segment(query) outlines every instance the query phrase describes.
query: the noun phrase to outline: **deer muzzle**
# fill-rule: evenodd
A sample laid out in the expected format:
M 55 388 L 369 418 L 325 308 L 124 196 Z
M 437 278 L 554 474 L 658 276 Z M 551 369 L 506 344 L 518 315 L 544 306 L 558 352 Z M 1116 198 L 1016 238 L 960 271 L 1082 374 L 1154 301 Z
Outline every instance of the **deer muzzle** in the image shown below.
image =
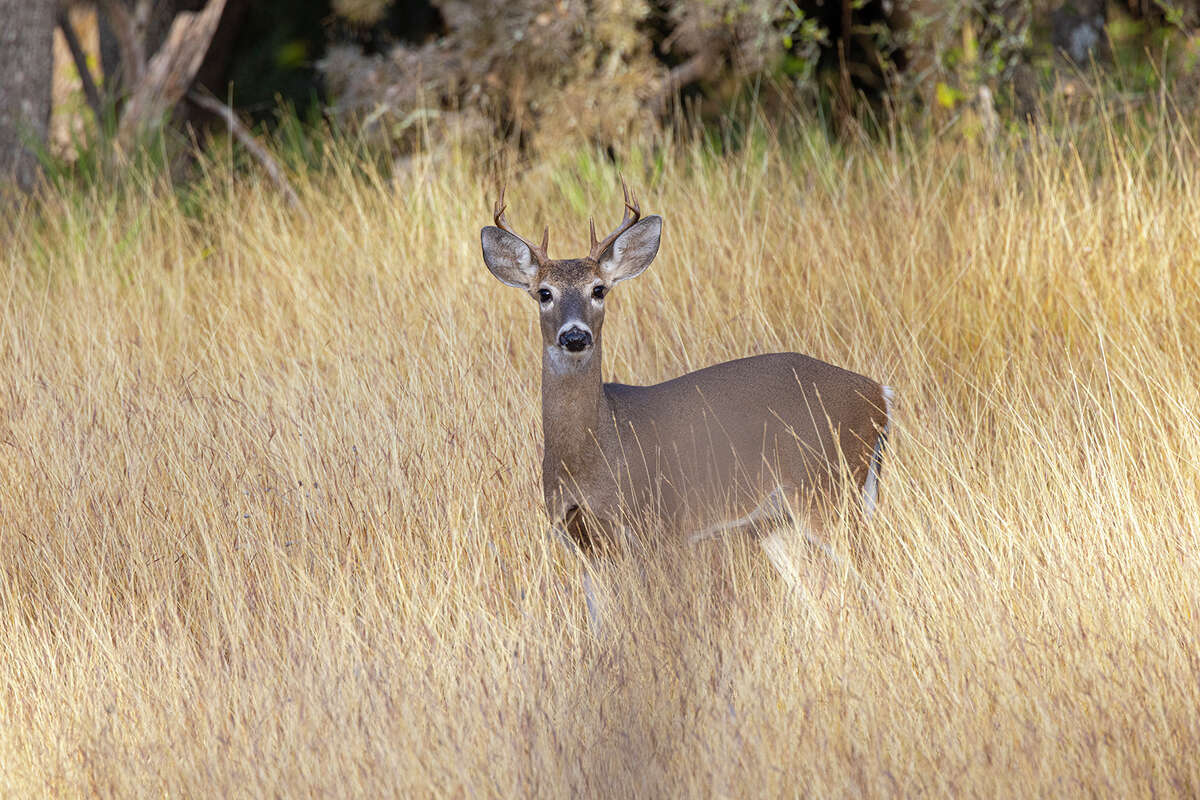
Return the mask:
M 560 332 L 558 339 L 559 346 L 568 351 L 574 353 L 578 353 L 590 348 L 593 344 L 593 338 L 591 332 L 578 326 L 573 325 Z

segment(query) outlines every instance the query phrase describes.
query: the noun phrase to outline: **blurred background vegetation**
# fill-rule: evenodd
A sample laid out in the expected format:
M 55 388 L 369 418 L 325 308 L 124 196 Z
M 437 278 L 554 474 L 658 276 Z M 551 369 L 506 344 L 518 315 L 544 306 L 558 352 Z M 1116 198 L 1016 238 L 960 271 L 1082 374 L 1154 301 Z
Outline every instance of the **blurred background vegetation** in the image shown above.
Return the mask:
M 1097 94 L 1133 114 L 1157 93 L 1169 92 L 1176 108 L 1188 109 L 1197 103 L 1200 13 L 1198 0 L 969 0 L 513 0 L 507 3 L 455 0 L 99 0 L 93 3 L 0 0 L 0 15 L 12 22 L 4 43 L 9 59 L 36 65 L 41 49 L 54 47 L 54 88 L 28 70 L 0 74 L 0 168 L 28 189 L 34 180 L 20 160 L 36 159 L 51 176 L 72 170 L 94 178 L 93 167 L 109 163 L 114 138 L 126 155 L 138 148 L 176 163 L 215 130 L 233 132 L 253 154 L 255 138 L 273 130 L 303 151 L 331 129 L 351 133 L 373 151 L 400 162 L 411 153 L 463 146 L 483 158 L 529 158 L 558 145 L 586 145 L 618 157 L 629 143 L 683 124 L 719 133 L 720 142 L 736 141 L 735 110 L 750 108 L 783 126 L 810 118 L 835 138 L 881 135 L 898 124 L 940 134 L 993 138 L 998 131 L 1036 124 L 1047 103 L 1086 111 Z

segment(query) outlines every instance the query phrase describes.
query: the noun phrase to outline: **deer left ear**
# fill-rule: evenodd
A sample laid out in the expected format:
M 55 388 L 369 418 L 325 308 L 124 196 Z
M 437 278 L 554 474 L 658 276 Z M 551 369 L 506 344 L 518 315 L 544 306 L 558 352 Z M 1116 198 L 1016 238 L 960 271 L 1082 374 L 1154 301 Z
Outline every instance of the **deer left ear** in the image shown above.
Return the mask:
M 657 214 L 640 220 L 619 236 L 609 249 L 600 257 L 599 266 L 601 276 L 607 281 L 615 283 L 635 277 L 640 274 L 652 263 L 659 249 L 662 230 L 662 219 Z

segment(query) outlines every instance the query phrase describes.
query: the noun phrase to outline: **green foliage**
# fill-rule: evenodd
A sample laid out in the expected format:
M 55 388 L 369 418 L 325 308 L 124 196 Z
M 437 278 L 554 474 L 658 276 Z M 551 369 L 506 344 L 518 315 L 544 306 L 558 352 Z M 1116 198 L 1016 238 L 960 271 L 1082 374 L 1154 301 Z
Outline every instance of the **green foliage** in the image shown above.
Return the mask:
M 793 82 L 803 84 L 810 82 L 818 66 L 822 49 L 829 45 L 828 32 L 814 17 L 806 15 L 793 1 L 785 3 L 785 12 L 779 21 L 780 35 L 780 43 L 784 52 L 780 62 L 779 71 L 784 77 Z
M 164 124 L 149 125 L 128 149 L 119 153 L 115 151 L 117 116 L 115 103 L 110 102 L 102 109 L 102 118 L 98 123 L 89 110 L 84 117 L 86 121 L 81 132 L 71 128 L 71 146 L 62 152 L 55 152 L 44 142 L 29 142 L 37 155 L 44 179 L 59 191 L 69 192 L 72 187 L 106 186 L 118 193 L 137 190 L 138 186 L 164 178 L 169 180 L 173 159 L 190 149 L 190 143 L 179 132 Z
M 944 82 L 937 82 L 935 89 L 935 94 L 938 104 L 944 108 L 953 110 L 959 102 L 966 97 L 965 93 L 961 90 L 950 86 Z
M 1179 3 L 1161 2 L 1137 18 L 1113 6 L 1107 31 L 1111 60 L 1090 72 L 1054 60 L 1045 26 L 1053 3 L 1029 0 L 899 3 L 890 17 L 879 3 L 849 0 L 851 26 L 843 31 L 842 4 L 795 0 L 597 0 L 589 5 L 545 0 L 434 2 L 433 12 L 446 26 L 435 39 L 377 35 L 372 26 L 394 25 L 406 6 L 390 0 L 305 0 L 252 3 L 238 38 L 229 97 L 239 109 L 272 126 L 275 145 L 286 168 L 295 173 L 324 169 L 329 137 L 344 137 L 385 174 L 410 155 L 460 149 L 505 168 L 514 151 L 530 158 L 570 145 L 628 169 L 634 158 L 632 141 L 664 141 L 679 126 L 700 125 L 705 146 L 722 153 L 741 150 L 753 140 L 743 120 L 753 116 L 794 119 L 798 110 L 834 132 L 884 136 L 897 119 L 947 129 L 955 124 L 968 137 L 1009 124 L 1020 128 L 1031 112 L 1028 104 L 1071 92 L 1086 92 L 1126 94 L 1135 105 L 1156 91 L 1171 91 L 1183 103 L 1197 94 L 1200 39 L 1190 34 L 1192 12 Z M 69 157 L 39 147 L 45 173 L 53 185 L 127 184 L 124 173 L 177 179 L 195 173 L 191 136 L 161 128 L 119 159 L 111 157 L 112 109 L 104 125 L 90 124 L 76 134 Z M 254 171 L 248 157 L 214 128 L 235 173 Z M 672 92 L 666 76 L 708 59 Z M 313 83 L 317 65 L 330 91 L 319 102 Z M 1000 125 L 982 118 L 999 113 Z
M 236 53 L 229 76 L 234 104 L 259 119 L 271 119 L 276 112 L 292 106 L 299 108 L 320 105 L 314 61 L 324 52 L 326 34 L 325 21 L 331 12 L 329 0 L 259 0 L 250 4 L 234 47 Z

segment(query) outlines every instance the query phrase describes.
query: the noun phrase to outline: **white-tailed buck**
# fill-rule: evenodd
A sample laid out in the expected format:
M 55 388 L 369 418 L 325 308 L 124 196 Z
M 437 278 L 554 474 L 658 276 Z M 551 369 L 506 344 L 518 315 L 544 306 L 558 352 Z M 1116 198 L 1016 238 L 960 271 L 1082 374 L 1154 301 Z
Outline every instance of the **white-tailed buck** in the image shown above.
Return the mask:
M 602 382 L 602 332 L 607 294 L 615 285 L 643 273 L 658 253 L 662 227 L 660 216 L 641 218 L 639 204 L 625 191 L 625 218 L 611 234 L 598 241 L 592 223 L 590 253 L 582 259 L 551 260 L 547 255 L 548 229 L 538 247 L 516 234 L 506 222 L 503 190 L 494 210 L 495 225 L 482 228 L 482 253 L 488 268 L 499 281 L 529 293 L 538 306 L 542 339 L 543 486 L 549 515 L 557 528 L 586 550 L 624 528 L 664 530 L 695 539 L 741 529 L 757 533 L 776 568 L 785 569 L 774 530 L 796 523 L 812 541 L 819 542 L 822 516 L 830 510 L 839 487 L 854 486 L 868 516 L 876 503 L 883 448 L 889 427 L 892 390 L 868 378 L 795 352 L 762 355 L 716 364 L 649 387 Z

